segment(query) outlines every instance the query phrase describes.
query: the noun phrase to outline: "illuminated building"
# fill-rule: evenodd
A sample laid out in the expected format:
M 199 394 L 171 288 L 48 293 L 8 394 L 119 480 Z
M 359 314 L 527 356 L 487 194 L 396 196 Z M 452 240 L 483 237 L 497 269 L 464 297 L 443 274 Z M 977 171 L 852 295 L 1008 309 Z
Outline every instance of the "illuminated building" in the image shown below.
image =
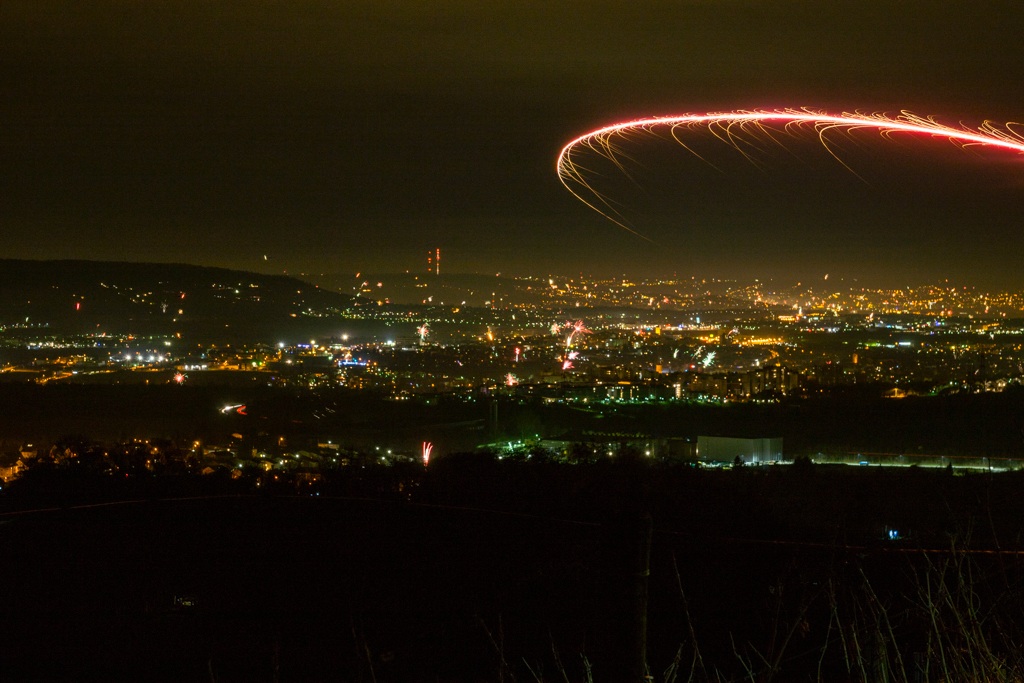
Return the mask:
M 698 436 L 697 449 L 697 456 L 699 460 L 706 462 L 741 462 L 745 464 L 753 464 L 783 460 L 783 441 L 782 437 L 770 438 L 748 438 L 705 436 Z

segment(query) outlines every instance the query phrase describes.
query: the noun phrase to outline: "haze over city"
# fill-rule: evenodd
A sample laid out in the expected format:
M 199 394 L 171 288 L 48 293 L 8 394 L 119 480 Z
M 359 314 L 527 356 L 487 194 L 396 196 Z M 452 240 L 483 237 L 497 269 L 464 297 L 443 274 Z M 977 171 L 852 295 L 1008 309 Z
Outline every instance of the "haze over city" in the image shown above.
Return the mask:
M 0 58 L 7 74 L 0 111 L 0 144 L 6 159 L 0 177 L 0 216 L 7 257 L 185 262 L 281 273 L 396 272 L 421 270 L 427 250 L 443 248 L 449 272 L 666 276 L 814 278 L 826 274 L 898 285 L 951 278 L 966 284 L 1019 285 L 1024 163 L 1017 153 L 981 154 L 946 144 L 860 139 L 847 154 L 871 156 L 867 166 L 806 168 L 784 151 L 769 156 L 766 163 L 717 169 L 719 158 L 680 167 L 654 145 L 638 150 L 643 183 L 619 186 L 612 199 L 632 211 L 630 224 L 653 241 L 640 240 L 581 205 L 559 184 L 553 165 L 561 147 L 576 136 L 620 120 L 687 113 L 804 107 L 831 112 L 913 112 L 958 127 L 1022 120 L 1017 88 L 1024 73 L 1019 5 L 999 1 L 980 8 L 956 4 L 857 2 L 666 2 L 512 6 L 457 1 L 425 4 L 403 2 L 204 3 L 183 1 L 64 3 L 13 1 L 0 8 Z

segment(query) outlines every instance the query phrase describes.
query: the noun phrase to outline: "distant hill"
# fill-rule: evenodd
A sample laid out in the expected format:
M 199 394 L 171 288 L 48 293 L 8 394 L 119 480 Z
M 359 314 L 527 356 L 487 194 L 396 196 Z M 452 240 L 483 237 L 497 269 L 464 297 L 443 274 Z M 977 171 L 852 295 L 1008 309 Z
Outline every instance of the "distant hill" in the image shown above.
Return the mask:
M 0 325 L 24 324 L 47 325 L 60 332 L 103 331 L 144 334 L 183 332 L 213 334 L 226 331 L 256 336 L 305 319 L 335 316 L 358 305 L 354 298 L 290 277 L 180 264 L 112 262 L 68 260 L 39 261 L 0 259 Z

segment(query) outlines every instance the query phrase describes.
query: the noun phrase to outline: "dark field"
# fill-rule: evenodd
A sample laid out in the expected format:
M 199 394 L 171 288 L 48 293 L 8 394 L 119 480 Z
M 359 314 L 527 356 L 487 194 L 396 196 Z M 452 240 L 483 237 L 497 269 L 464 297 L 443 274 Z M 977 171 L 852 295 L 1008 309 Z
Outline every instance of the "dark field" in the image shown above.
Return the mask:
M 126 384 L 37 384 L 0 381 L 0 452 L 13 453 L 22 442 L 51 442 L 70 434 L 103 441 L 163 437 L 187 444 L 196 439 L 226 443 L 234 432 L 255 440 L 261 434 L 311 442 L 329 439 L 363 448 L 378 445 L 416 451 L 425 439 L 437 444 L 435 453 L 468 451 L 480 444 L 504 439 L 543 438 L 585 442 L 590 434 L 638 434 L 649 440 L 717 435 L 784 438 L 787 458 L 802 454 L 872 452 L 914 456 L 937 455 L 1024 459 L 1024 389 L 993 393 L 884 399 L 875 389 L 852 388 L 823 398 L 787 401 L 780 404 L 713 406 L 674 402 L 635 404 L 548 405 L 538 398 L 491 397 L 480 393 L 423 397 L 413 401 L 390 401 L 378 394 L 341 389 L 303 390 L 269 387 L 259 373 L 209 373 L 194 385 L 174 386 L 168 373 L 124 373 Z M 222 414 L 222 406 L 246 403 L 248 416 Z

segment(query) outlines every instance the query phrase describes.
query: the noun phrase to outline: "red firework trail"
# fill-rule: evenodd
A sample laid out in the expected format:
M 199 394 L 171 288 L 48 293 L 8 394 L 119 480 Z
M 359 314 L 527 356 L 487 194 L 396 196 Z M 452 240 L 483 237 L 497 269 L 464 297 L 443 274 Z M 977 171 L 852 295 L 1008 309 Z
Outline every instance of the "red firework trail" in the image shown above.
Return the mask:
M 863 129 L 877 129 L 883 138 L 897 132 L 944 139 L 963 147 L 982 146 L 1024 153 L 1024 135 L 1014 129 L 1022 124 L 1008 123 L 1004 127 L 987 121 L 975 129 L 964 125 L 958 128 L 942 124 L 930 117 L 923 117 L 907 112 L 896 115 L 855 113 L 829 114 L 808 109 L 788 109 L 771 111 L 760 110 L 654 117 L 612 124 L 582 135 L 565 145 L 558 156 L 556 167 L 560 182 L 581 202 L 622 228 L 644 239 L 651 240 L 625 224 L 625 218 L 591 185 L 586 176 L 589 169 L 573 158 L 585 152 L 595 153 L 608 160 L 625 173 L 625 157 L 619 143 L 635 135 L 667 129 L 676 143 L 692 152 L 679 135 L 686 130 L 704 126 L 717 138 L 749 157 L 745 149 L 745 138 L 751 133 L 761 133 L 771 138 L 778 128 L 769 128 L 768 124 L 781 124 L 787 134 L 796 128 L 814 130 L 821 144 L 841 165 L 847 166 L 830 145 L 828 135 Z

